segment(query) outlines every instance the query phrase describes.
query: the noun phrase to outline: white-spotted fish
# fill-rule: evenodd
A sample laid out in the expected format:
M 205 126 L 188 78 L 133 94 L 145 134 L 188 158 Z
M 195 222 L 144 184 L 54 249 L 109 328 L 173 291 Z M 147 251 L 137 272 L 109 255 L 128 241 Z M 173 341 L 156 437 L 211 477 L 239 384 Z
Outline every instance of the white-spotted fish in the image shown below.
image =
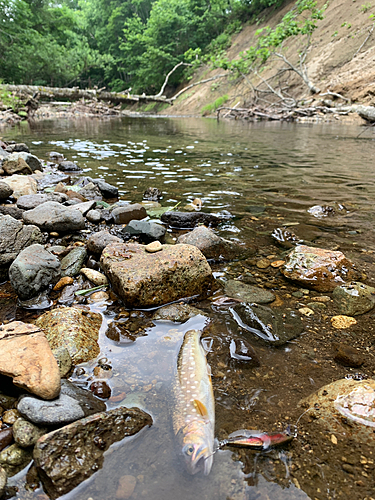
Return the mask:
M 173 427 L 180 451 L 183 456 L 188 472 L 194 474 L 202 470 L 205 475 L 209 474 L 213 463 L 214 441 L 215 410 L 210 368 L 206 360 L 205 352 L 200 342 L 201 331 L 189 330 L 185 335 L 178 357 L 176 374 L 173 389 L 174 394 Z

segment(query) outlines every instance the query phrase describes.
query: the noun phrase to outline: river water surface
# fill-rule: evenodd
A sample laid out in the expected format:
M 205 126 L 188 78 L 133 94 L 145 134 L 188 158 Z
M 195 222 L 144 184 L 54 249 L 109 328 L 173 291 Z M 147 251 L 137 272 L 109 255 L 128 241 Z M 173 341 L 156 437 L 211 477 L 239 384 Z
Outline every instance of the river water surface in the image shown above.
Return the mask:
M 104 500 L 116 498 L 164 500 L 237 500 L 368 499 L 375 497 L 373 464 L 375 452 L 371 447 L 343 439 L 334 444 L 329 434 L 306 415 L 299 421 L 297 438 L 290 444 L 266 453 L 229 449 L 216 453 L 210 476 L 189 476 L 177 458 L 170 421 L 171 385 L 178 351 L 184 332 L 194 328 L 204 330 L 204 340 L 212 370 L 216 404 L 216 435 L 220 439 L 241 428 L 275 431 L 296 423 L 303 410 L 298 405 L 300 400 L 324 385 L 355 372 L 333 361 L 332 341 L 342 341 L 359 348 L 366 360 L 360 372 L 371 377 L 375 374 L 373 323 L 372 311 L 357 318 L 358 322 L 351 330 L 333 330 L 329 318 L 336 313 L 332 304 L 305 319 L 304 335 L 281 347 L 268 346 L 245 332 L 235 320 L 228 307 L 216 301 L 226 280 L 234 278 L 269 289 L 278 297 L 272 307 L 297 309 L 305 306 L 316 293 L 305 291 L 298 296 L 299 287 L 287 282 L 276 268 L 259 268 L 256 263 L 268 256 L 270 261 L 284 258 L 286 250 L 270 237 L 275 228 L 287 228 L 308 244 L 334 250 L 339 249 L 354 261 L 368 284 L 375 283 L 375 236 L 374 232 L 375 198 L 375 136 L 371 129 L 358 136 L 364 130 L 354 125 L 215 122 L 209 119 L 125 118 L 115 120 L 47 121 L 5 131 L 4 139 L 27 143 L 32 153 L 47 160 L 49 151 L 57 151 L 79 164 L 90 177 L 100 177 L 119 187 L 122 200 L 140 202 L 147 187 L 158 187 L 163 193 L 162 205 L 182 208 L 196 198 L 203 200 L 203 211 L 228 216 L 216 232 L 247 247 L 252 253 L 246 260 L 212 265 L 219 286 L 212 299 L 192 304 L 202 312 L 183 324 L 150 320 L 148 311 L 130 311 L 130 317 L 143 333 L 133 342 L 119 342 L 108 338 L 102 327 L 100 356 L 111 368 L 109 409 L 119 405 L 138 406 L 151 414 L 154 420 L 152 427 L 111 447 L 107 452 L 103 468 L 63 498 L 85 500 Z M 243 335 L 252 344 L 261 362 L 258 368 L 234 363 L 229 352 L 230 341 Z M 19 489 L 14 498 L 47 499 L 41 488 L 33 490 L 26 484 L 24 470 L 12 479 L 12 484 Z M 96 306 L 108 324 L 128 315 L 119 302 Z M 336 207 L 336 215 L 318 218 L 307 211 L 316 204 Z M 85 374 L 74 373 L 72 379 L 84 386 L 97 363 L 84 364 Z M 352 472 L 342 469 L 343 463 L 351 464 Z M 22 310 L 10 313 L 19 320 Z

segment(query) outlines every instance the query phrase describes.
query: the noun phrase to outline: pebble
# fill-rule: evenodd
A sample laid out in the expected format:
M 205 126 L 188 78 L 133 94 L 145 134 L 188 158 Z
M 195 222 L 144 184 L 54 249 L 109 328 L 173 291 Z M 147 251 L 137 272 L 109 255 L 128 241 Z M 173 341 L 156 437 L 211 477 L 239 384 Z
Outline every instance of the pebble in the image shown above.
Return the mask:
M 150 253 L 154 253 L 162 250 L 163 246 L 159 241 L 154 241 L 145 246 L 145 250 Z
M 346 366 L 354 367 L 359 367 L 364 363 L 365 359 L 358 350 L 348 345 L 341 343 L 333 343 L 334 355 L 334 360 Z
M 54 287 L 53 289 L 54 291 L 58 291 L 65 287 L 65 286 L 73 284 L 74 281 L 72 277 L 68 276 L 64 276 L 66 277 L 61 278 Z
M 93 303 L 106 301 L 110 299 L 109 295 L 106 292 L 102 291 L 98 291 L 91 294 L 89 298 L 88 296 L 87 302 L 89 303 Z
M 90 280 L 95 286 L 108 285 L 108 281 L 107 277 L 103 274 L 93 269 L 87 268 L 81 268 L 80 273 Z
M 348 328 L 353 325 L 357 324 L 357 321 L 352 317 L 342 315 L 338 315 L 331 318 L 331 322 L 333 327 L 339 329 L 344 329 Z
M 129 475 L 125 475 L 120 478 L 118 487 L 116 493 L 116 498 L 121 500 L 125 500 L 131 497 L 133 493 L 136 486 L 137 480 L 134 476 Z
M 314 314 L 314 311 L 308 307 L 302 307 L 304 308 L 300 308 L 298 311 L 302 314 L 308 317 Z
M 31 459 L 31 454 L 29 450 L 26 450 L 20 447 L 16 444 L 12 444 L 0 453 L 0 464 L 6 464 L 12 466 L 16 466 L 21 465 L 27 462 Z
M 260 259 L 260 260 L 256 262 L 256 267 L 260 269 L 265 269 L 269 267 L 271 263 L 270 262 L 269 260 L 265 258 L 266 259 Z
M 107 399 L 110 398 L 111 394 L 111 390 L 107 383 L 104 381 L 95 381 L 90 385 L 90 389 L 96 397 L 103 399 Z
M 59 233 L 54 231 L 52 232 L 50 232 L 49 235 L 54 238 L 58 238 L 59 237 Z
M 317 297 L 312 297 L 311 300 L 315 302 L 322 303 L 326 303 L 331 301 L 331 298 L 328 296 L 319 296 Z
M 285 263 L 285 261 L 283 260 L 278 260 L 271 262 L 271 264 L 270 265 L 274 268 L 278 268 L 284 265 Z
M 8 410 L 3 413 L 2 418 L 3 423 L 10 425 L 13 425 L 16 421 L 17 419 L 21 417 L 20 413 L 15 409 L 10 409 L 12 410 Z
M 322 310 L 326 308 L 326 305 L 324 303 L 318 302 L 311 302 L 307 304 L 307 308 L 308 307 L 314 310 Z
M 13 433 L 15 442 L 22 448 L 27 448 L 34 445 L 39 438 L 44 434 L 48 432 L 46 428 L 40 428 L 28 421 L 20 417 L 14 424 L 13 429 Z

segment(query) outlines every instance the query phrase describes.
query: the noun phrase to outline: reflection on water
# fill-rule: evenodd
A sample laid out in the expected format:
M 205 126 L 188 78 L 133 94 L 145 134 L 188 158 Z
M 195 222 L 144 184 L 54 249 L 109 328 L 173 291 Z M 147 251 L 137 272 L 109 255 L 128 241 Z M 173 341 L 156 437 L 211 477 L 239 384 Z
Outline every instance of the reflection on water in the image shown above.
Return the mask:
M 219 234 L 250 246 L 257 244 L 261 253 L 264 240 L 270 249 L 269 228 L 260 226 L 271 218 L 298 232 L 300 238 L 311 241 L 318 237 L 340 237 L 345 242 L 349 231 L 366 233 L 365 248 L 375 249 L 372 236 L 375 192 L 375 172 L 369 168 L 369 158 L 375 158 L 375 142 L 370 134 L 356 140 L 359 130 L 355 126 L 308 125 L 261 123 L 248 124 L 199 119 L 126 119 L 117 120 L 47 121 L 8 131 L 4 138 L 28 143 L 33 153 L 46 160 L 49 151 L 57 151 L 79 164 L 90 177 L 100 177 L 119 187 L 122 199 L 138 203 L 147 187 L 158 187 L 163 193 L 162 205 L 186 203 L 197 197 L 202 198 L 204 210 L 214 212 L 229 211 L 234 217 L 219 228 Z M 314 349 L 301 351 L 298 340 L 280 348 L 270 348 L 254 341 L 254 347 L 261 361 L 260 368 L 233 367 L 227 360 L 231 338 L 239 335 L 239 328 L 227 309 L 204 303 L 198 305 L 203 313 L 183 324 L 157 321 L 146 327 L 145 334 L 132 343 L 120 344 L 107 339 L 104 327 L 101 332 L 101 357 L 106 357 L 112 367 L 110 408 L 120 405 L 137 406 L 150 413 L 155 421 L 152 427 L 111 447 L 107 452 L 103 469 L 63 498 L 85 500 L 102 500 L 121 498 L 162 500 L 219 499 L 247 500 L 333 498 L 318 459 L 306 494 L 291 476 L 293 461 L 287 448 L 266 453 L 220 451 L 215 454 L 213 467 L 209 476 L 189 476 L 177 457 L 170 418 L 171 388 L 177 355 L 184 333 L 190 329 L 204 329 L 211 351 L 207 357 L 212 366 L 216 405 L 217 436 L 220 440 L 239 428 L 259 428 L 270 431 L 283 425 L 289 410 L 295 420 L 301 412 L 297 407 L 299 399 L 332 379 L 342 377 L 345 371 L 339 368 L 322 370 L 314 357 Z M 306 212 L 310 206 L 335 202 L 345 203 L 347 211 L 334 219 L 320 220 Z M 232 264 L 214 265 L 215 276 L 220 280 L 244 275 L 259 283 L 262 279 L 244 269 L 232 268 Z M 20 489 L 17 498 L 43 499 L 41 491 L 25 491 L 23 475 L 19 474 L 12 481 Z M 92 373 L 95 362 L 84 366 L 87 374 L 73 378 L 83 386 Z M 118 488 L 123 484 L 135 484 L 134 492 L 128 496 Z M 263 217 L 256 232 L 248 223 Z M 106 321 L 112 321 L 115 313 L 102 310 Z

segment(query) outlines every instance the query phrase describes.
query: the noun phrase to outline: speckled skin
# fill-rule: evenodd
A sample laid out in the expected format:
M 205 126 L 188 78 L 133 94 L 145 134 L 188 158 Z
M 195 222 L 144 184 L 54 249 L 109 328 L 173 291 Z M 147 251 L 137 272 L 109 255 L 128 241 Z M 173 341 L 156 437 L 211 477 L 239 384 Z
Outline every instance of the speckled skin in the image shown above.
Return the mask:
M 177 371 L 173 388 L 174 399 L 173 418 L 173 427 L 180 452 L 182 452 L 188 472 L 194 474 L 203 469 L 204 474 L 208 475 L 212 467 L 213 459 L 215 412 L 214 398 L 211 380 L 210 369 L 207 363 L 205 353 L 200 341 L 201 331 L 191 330 L 186 333 L 178 356 Z

